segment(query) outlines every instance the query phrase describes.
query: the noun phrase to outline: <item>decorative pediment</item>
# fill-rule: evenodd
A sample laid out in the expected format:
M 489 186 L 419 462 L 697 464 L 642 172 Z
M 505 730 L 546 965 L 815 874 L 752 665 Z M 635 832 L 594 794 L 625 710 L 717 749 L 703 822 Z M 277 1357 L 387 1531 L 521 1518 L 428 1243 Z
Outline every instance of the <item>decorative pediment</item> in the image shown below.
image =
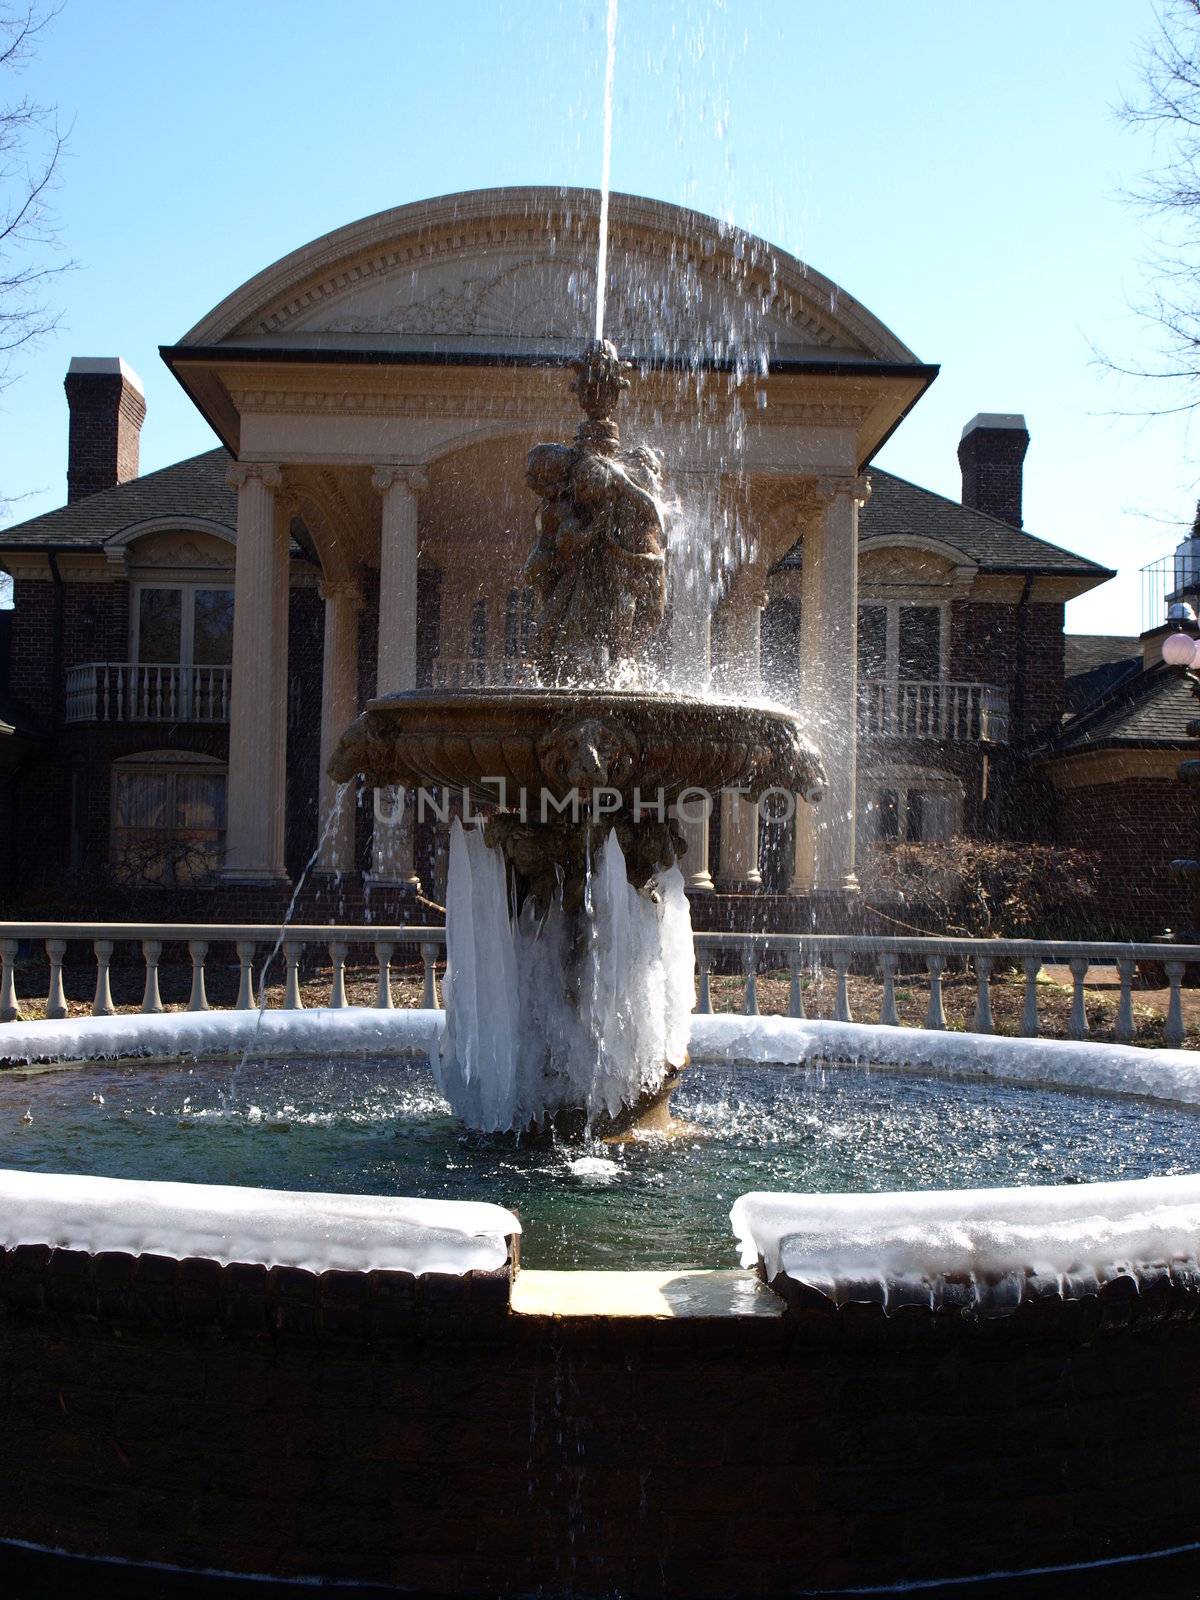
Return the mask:
M 499 189 L 423 202 L 354 223 L 292 254 L 236 291 L 185 337 L 184 345 L 318 345 L 327 352 L 344 338 L 348 347 L 430 349 L 434 344 L 477 352 L 536 353 L 576 347 L 593 332 L 599 216 L 594 192 L 551 189 Z M 856 301 L 799 261 L 752 235 L 691 211 L 626 195 L 612 196 L 605 330 L 628 354 L 743 358 L 752 363 L 768 356 L 825 356 L 912 362 L 912 354 Z

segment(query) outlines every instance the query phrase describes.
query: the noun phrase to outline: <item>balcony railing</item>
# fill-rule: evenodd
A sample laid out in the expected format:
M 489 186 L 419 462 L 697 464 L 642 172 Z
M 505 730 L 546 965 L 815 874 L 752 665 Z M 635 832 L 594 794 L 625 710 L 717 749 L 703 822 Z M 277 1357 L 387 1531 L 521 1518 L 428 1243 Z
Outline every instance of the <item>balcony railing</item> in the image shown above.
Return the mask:
M 1006 691 L 988 684 L 919 680 L 860 681 L 859 690 L 859 735 L 908 739 L 1003 744 L 1008 742 L 1008 699 Z
M 225 666 L 184 666 L 177 664 L 146 664 L 122 662 L 94 662 L 70 668 L 66 674 L 64 719 L 68 723 L 97 722 L 194 722 L 223 723 L 229 720 L 231 667 Z
M 501 657 L 435 658 L 432 665 L 433 687 L 452 689 L 522 685 L 534 682 L 531 664 L 524 657 L 502 656 Z

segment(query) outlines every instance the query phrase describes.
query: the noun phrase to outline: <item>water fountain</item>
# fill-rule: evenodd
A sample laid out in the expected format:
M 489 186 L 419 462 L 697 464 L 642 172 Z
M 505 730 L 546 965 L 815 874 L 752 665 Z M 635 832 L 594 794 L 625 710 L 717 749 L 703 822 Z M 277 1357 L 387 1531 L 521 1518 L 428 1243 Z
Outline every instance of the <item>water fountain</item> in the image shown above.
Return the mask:
M 765 705 L 682 695 L 654 686 L 653 658 L 667 611 L 661 460 L 648 448 L 623 449 L 615 413 L 629 379 L 614 347 L 598 338 L 571 365 L 583 418 L 573 443 L 539 443 L 528 455 L 527 482 L 541 500 L 526 575 L 542 602 L 532 651 L 537 687 L 405 692 L 374 699 L 343 737 L 329 770 L 339 784 L 360 776 L 370 785 L 441 786 L 482 804 L 501 802 L 480 830 L 453 829 L 447 897 L 447 1028 L 435 1065 L 439 1086 L 464 1123 L 486 1132 L 519 1132 L 551 1125 L 561 1131 L 612 1132 L 662 1119 L 671 1088 L 686 1059 L 694 964 L 689 912 L 678 862 L 686 844 L 670 809 L 682 803 L 707 807 L 718 790 L 733 789 L 753 800 L 772 790 L 818 802 L 825 782 L 821 764 L 791 712 Z

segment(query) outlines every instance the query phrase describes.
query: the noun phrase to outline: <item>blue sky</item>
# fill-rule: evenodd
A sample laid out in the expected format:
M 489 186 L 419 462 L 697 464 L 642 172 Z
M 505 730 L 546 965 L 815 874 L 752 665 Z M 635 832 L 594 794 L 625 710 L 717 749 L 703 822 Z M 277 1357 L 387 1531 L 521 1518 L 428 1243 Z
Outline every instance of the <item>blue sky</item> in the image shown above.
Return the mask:
M 977 411 L 1024 411 L 1033 437 L 1026 470 L 1026 527 L 1121 571 L 1120 579 L 1068 608 L 1071 631 L 1139 631 L 1138 566 L 1173 546 L 1191 515 L 1200 481 L 1200 431 L 1188 418 L 1141 415 L 1179 395 L 1115 379 L 1091 354 L 1096 344 L 1123 358 L 1145 356 L 1149 333 L 1132 312 L 1152 242 L 1148 223 L 1118 197 L 1152 156 L 1147 138 L 1119 125 L 1113 107 L 1136 86 L 1138 49 L 1154 22 L 1150 0 L 856 0 L 620 0 L 612 184 L 730 218 L 799 255 L 860 299 L 942 375 L 878 458 L 881 465 L 950 496 L 960 489 L 955 447 L 964 422 Z M 305 0 L 67 0 L 24 80 L 73 130 L 56 204 L 73 270 L 55 284 L 62 326 L 22 363 L 23 376 L 0 400 L 0 477 L 16 521 L 64 500 L 66 411 L 61 382 L 70 356 L 122 354 L 142 375 L 149 404 L 141 464 L 149 471 L 215 442 L 156 354 L 240 282 L 294 247 L 358 216 L 441 192 L 509 183 L 599 182 L 604 21 L 600 0 L 463 0 L 441 6 L 374 0 L 336 7 Z

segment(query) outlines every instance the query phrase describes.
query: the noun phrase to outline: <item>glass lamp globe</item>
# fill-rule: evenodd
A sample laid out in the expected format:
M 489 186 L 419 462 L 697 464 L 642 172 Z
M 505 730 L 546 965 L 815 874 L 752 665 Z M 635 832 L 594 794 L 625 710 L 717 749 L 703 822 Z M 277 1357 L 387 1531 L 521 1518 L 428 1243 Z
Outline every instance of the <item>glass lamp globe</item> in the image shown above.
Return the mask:
M 1181 632 L 1168 635 L 1163 641 L 1161 648 L 1162 659 L 1169 667 L 1185 667 L 1192 664 L 1196 642 L 1187 634 Z

